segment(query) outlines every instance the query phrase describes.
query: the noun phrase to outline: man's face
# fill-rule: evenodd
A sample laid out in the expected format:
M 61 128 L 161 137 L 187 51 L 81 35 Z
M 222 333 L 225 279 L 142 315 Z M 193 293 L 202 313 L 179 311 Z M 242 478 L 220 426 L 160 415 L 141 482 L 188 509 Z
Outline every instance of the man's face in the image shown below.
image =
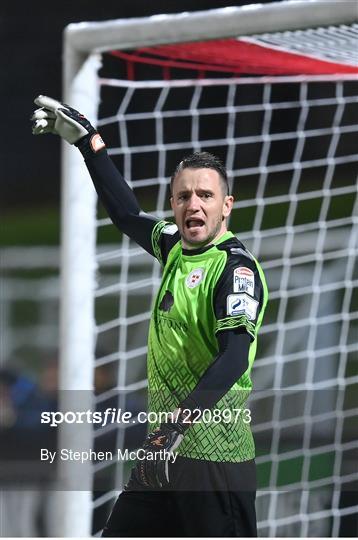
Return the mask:
M 227 230 L 225 218 L 229 216 L 233 203 L 233 196 L 223 196 L 222 183 L 218 172 L 209 168 L 184 168 L 175 178 L 173 185 L 173 191 L 171 199 L 171 205 L 182 240 L 183 248 L 192 249 L 208 245 L 221 236 Z

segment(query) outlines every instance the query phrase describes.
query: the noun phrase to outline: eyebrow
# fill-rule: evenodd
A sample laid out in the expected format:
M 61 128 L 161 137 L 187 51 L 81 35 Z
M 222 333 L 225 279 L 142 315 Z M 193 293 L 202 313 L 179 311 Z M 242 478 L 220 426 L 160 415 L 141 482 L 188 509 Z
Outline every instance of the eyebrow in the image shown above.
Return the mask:
M 196 193 L 201 194 L 208 193 L 214 195 L 214 192 L 210 189 L 198 189 L 197 188 Z M 177 196 L 184 195 L 192 192 L 190 191 L 192 190 L 187 189 L 186 190 L 182 190 L 178 192 Z

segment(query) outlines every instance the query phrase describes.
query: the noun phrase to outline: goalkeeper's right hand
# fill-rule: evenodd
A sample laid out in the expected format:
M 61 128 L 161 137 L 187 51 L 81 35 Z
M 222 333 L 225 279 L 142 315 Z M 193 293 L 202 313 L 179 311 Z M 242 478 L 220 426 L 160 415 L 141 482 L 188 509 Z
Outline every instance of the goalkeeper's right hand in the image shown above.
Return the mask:
M 180 423 L 166 423 L 157 428 L 147 436 L 142 448 L 143 456 L 137 462 L 134 472 L 137 482 L 147 488 L 158 489 L 169 486 L 169 471 L 168 473 L 169 458 L 182 441 L 185 430 L 187 426 L 184 426 Z
M 47 96 L 39 95 L 34 101 L 40 108 L 35 110 L 31 119 L 33 123 L 32 131 L 34 135 L 39 135 L 48 133 L 57 134 L 71 144 L 79 145 L 79 143 L 88 141 L 90 149 L 95 153 L 105 147 L 103 140 L 96 130 L 84 116 L 76 110 L 54 99 Z

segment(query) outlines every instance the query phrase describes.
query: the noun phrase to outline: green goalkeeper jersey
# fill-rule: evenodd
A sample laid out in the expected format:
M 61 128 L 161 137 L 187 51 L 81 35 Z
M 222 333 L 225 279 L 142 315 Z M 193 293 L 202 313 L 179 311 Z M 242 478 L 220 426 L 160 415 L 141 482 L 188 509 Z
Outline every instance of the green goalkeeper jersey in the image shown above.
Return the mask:
M 210 411 L 206 411 L 201 421 L 193 424 L 187 431 L 178 449 L 178 454 L 190 458 L 226 462 L 239 462 L 254 459 L 255 451 L 248 413 L 245 409 L 245 403 L 252 388 L 250 375 L 257 347 L 257 333 L 261 324 L 268 297 L 266 282 L 260 265 L 231 232 L 227 232 L 213 244 L 197 250 L 184 250 L 175 225 L 161 220 L 154 228 L 152 236 L 153 251 L 163 266 L 162 282 L 154 305 L 149 331 L 148 350 L 149 411 L 159 413 L 172 411 L 189 395 L 218 353 L 217 333 L 236 328 L 250 335 L 249 366 L 245 373 Z M 159 423 L 149 426 L 155 428 Z

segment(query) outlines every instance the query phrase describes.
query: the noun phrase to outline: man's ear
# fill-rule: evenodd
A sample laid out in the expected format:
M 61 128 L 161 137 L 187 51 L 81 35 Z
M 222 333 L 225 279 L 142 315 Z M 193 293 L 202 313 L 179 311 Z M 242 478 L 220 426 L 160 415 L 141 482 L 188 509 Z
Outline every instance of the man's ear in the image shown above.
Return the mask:
M 174 201 L 172 195 L 170 198 L 170 203 L 172 210 L 174 210 L 173 205 L 174 205 Z
M 223 207 L 223 217 L 226 218 L 230 215 L 231 212 L 233 207 L 234 199 L 232 195 L 228 196 L 225 196 Z

